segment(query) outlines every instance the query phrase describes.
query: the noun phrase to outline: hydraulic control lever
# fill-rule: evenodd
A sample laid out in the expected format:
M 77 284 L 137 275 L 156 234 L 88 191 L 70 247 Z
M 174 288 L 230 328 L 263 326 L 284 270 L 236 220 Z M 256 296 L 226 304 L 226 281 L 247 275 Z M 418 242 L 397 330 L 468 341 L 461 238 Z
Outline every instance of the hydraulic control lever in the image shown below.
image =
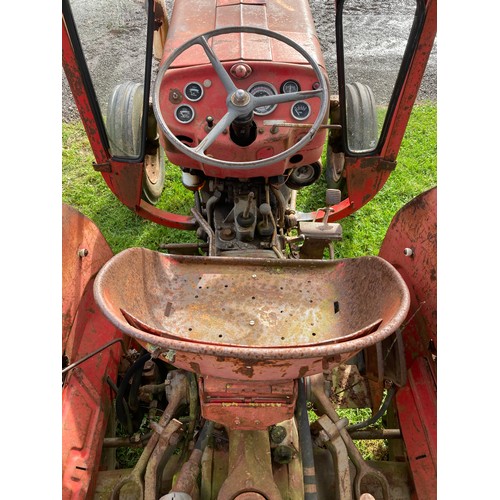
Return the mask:
M 332 212 L 332 207 L 341 201 L 341 192 L 337 189 L 326 189 L 326 207 L 323 209 L 325 212 L 322 222 L 299 221 L 299 233 L 304 237 L 304 243 L 301 248 L 300 253 L 300 258 L 317 259 L 322 259 L 326 247 L 329 247 L 330 259 L 333 259 L 333 242 L 342 240 L 342 227 L 337 223 L 329 223 L 328 220 Z

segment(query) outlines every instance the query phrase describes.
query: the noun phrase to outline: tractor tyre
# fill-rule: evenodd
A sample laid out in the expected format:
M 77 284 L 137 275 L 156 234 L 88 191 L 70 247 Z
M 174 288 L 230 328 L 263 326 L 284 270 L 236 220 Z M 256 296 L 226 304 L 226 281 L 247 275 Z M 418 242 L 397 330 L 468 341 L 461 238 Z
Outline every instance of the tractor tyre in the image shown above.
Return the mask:
M 129 81 L 116 86 L 108 102 L 106 125 L 112 156 L 133 157 L 138 157 L 141 150 L 144 89 L 142 84 Z M 141 198 L 152 205 L 156 204 L 163 190 L 165 178 L 165 164 L 163 151 L 159 145 L 151 154 L 146 154 L 144 160 L 144 169 Z M 154 133 L 148 130 L 147 139 L 157 142 L 157 132 L 155 127 Z M 148 137 L 153 134 L 156 137 Z
M 375 99 L 372 91 L 369 86 L 356 82 L 355 84 L 346 84 L 346 96 L 347 140 L 348 148 L 353 152 L 366 152 L 375 149 L 378 139 L 378 132 L 377 115 L 375 105 Z
M 114 89 L 108 103 L 106 126 L 111 149 L 112 156 L 133 157 L 137 157 L 140 153 L 141 146 L 143 103 L 144 92 L 142 84 L 129 81 L 118 85 Z
M 378 131 L 377 116 L 373 92 L 369 86 L 357 82 L 346 86 L 347 144 L 350 151 L 358 153 L 370 151 L 375 148 L 378 140 Z M 343 175 L 344 165 L 344 154 L 334 152 L 330 143 L 327 146 L 325 175 L 327 187 L 333 189 L 340 189 L 343 193 L 342 199 L 347 196 L 346 189 L 346 181 Z

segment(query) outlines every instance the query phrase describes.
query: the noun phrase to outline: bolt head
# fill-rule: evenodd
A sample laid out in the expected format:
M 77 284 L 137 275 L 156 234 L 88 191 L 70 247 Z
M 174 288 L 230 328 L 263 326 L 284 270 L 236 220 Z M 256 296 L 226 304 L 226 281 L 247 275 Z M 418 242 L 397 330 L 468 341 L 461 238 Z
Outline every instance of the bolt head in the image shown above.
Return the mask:
M 249 94 L 245 91 L 241 89 L 237 89 L 233 94 L 231 98 L 232 103 L 237 106 L 240 107 L 247 105 L 250 101 L 250 94 Z

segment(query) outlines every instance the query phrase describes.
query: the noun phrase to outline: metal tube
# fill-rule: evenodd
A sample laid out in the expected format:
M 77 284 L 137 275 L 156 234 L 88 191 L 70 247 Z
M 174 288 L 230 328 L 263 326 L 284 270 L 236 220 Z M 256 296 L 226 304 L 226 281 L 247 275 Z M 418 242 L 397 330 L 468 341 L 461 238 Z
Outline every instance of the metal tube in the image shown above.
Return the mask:
M 286 207 L 286 201 L 283 194 L 280 190 L 280 189 L 272 185 L 271 184 L 271 189 L 277 200 L 280 208 L 279 211 L 280 215 L 279 218 L 279 223 L 280 227 L 283 227 L 284 223 L 284 219 Z
M 103 443 L 103 448 L 110 448 L 127 447 L 131 448 L 136 447 L 143 447 L 147 442 L 153 433 L 151 432 L 143 435 L 139 437 L 138 441 L 132 441 L 130 437 L 114 437 L 104 438 Z
M 76 367 L 85 361 L 89 359 L 117 342 L 121 342 L 123 352 L 126 353 L 125 345 L 123 339 L 114 339 L 98 349 L 89 354 L 85 356 L 81 359 L 69 365 L 61 371 L 63 375 L 67 372 Z
M 298 379 L 298 393 L 296 411 L 296 415 L 298 423 L 298 429 L 301 455 L 302 459 L 304 482 L 304 500 L 317 500 L 317 488 L 313 452 L 313 447 L 307 411 L 306 395 L 304 379 Z
M 213 421 L 206 421 L 198 437 L 194 448 L 187 462 L 183 464 L 176 481 L 170 493 L 184 493 L 191 494 L 197 478 L 199 474 L 201 460 L 204 450 L 213 431 L 214 423 Z
M 350 432 L 367 427 L 372 424 L 376 422 L 378 419 L 384 415 L 388 407 L 389 406 L 396 391 L 396 388 L 393 384 L 389 389 L 383 402 L 378 411 L 370 418 L 362 422 L 348 426 L 347 429 Z
M 211 227 L 208 223 L 203 217 L 200 212 L 198 212 L 194 207 L 190 210 L 198 223 L 203 229 L 207 233 L 209 240 L 209 256 L 216 256 L 215 234 Z
M 211 227 L 212 221 L 213 206 L 220 200 L 222 194 L 220 191 L 216 190 L 213 195 L 209 198 L 206 204 L 206 208 L 207 214 L 208 223 Z
M 366 430 L 360 430 L 349 432 L 350 435 L 353 440 L 363 440 L 386 439 L 402 439 L 401 429 L 368 429 Z

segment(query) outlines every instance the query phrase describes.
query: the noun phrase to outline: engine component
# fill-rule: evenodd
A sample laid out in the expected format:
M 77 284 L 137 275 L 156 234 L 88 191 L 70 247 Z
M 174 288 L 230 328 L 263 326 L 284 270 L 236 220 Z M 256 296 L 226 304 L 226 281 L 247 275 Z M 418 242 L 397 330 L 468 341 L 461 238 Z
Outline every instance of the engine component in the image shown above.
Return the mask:
M 312 164 L 301 166 L 292 170 L 286 181 L 286 185 L 291 189 L 298 190 L 304 187 L 311 185 L 317 181 L 321 175 L 322 170 L 322 166 L 319 161 Z
M 239 197 L 237 202 L 235 202 L 234 209 L 234 213 L 237 214 L 235 218 L 235 227 L 237 238 L 242 241 L 249 241 L 253 239 L 256 226 L 256 205 L 254 201 L 255 194 L 251 191 L 246 198 L 243 196 Z
M 204 185 L 205 181 L 202 177 L 183 170 L 182 175 L 182 184 L 188 189 L 192 191 L 196 191 L 200 189 Z
M 258 231 L 261 236 L 266 237 L 272 236 L 274 232 L 274 224 L 271 222 L 272 218 L 272 209 L 270 205 L 266 203 L 264 203 L 259 206 L 259 211 L 262 216 L 262 220 L 258 224 Z

